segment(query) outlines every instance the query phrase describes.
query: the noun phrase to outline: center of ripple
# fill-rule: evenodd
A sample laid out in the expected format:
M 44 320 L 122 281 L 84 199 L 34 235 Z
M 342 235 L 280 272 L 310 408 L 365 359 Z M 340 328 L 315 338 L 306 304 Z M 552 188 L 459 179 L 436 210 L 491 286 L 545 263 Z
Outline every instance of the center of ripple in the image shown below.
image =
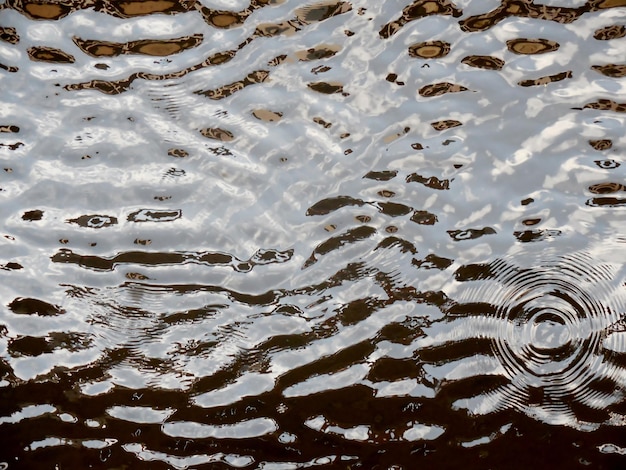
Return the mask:
M 571 339 L 569 329 L 562 318 L 551 312 L 545 312 L 535 316 L 531 329 L 531 343 L 532 347 L 539 351 L 547 353 L 551 351 L 557 350 L 568 344 Z

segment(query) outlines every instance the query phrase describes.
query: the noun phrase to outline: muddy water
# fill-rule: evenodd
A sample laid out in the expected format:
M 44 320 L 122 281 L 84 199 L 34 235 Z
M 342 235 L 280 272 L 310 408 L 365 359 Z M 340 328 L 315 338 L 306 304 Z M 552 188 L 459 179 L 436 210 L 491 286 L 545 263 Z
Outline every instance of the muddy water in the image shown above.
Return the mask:
M 443 0 L 326 2 L 279 0 L 62 1 L 0 0 L 0 468 L 394 468 L 624 468 L 626 455 L 626 237 L 625 232 L 626 2 L 618 0 L 556 2 Z

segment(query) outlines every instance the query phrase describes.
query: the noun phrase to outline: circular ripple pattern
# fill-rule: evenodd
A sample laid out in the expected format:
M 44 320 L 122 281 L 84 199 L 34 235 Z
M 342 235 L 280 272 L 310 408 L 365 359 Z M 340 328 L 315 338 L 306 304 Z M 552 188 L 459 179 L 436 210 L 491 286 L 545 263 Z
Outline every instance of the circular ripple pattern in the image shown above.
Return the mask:
M 597 263 L 590 255 L 578 253 L 572 255 L 547 257 L 540 255 L 524 259 L 522 263 L 514 263 L 510 260 L 498 260 L 488 266 L 488 277 L 491 282 L 484 282 L 471 292 L 472 301 L 487 297 L 495 307 L 486 320 L 489 325 L 482 333 L 491 339 L 493 353 L 501 365 L 509 384 L 488 393 L 486 400 L 490 405 L 485 408 L 485 401 L 481 401 L 479 406 L 484 412 L 513 407 L 539 419 L 554 424 L 569 424 L 577 427 L 592 424 L 579 416 L 581 409 L 602 410 L 623 400 L 623 387 L 626 380 L 626 370 L 619 365 L 619 360 L 626 349 L 626 340 L 619 332 L 625 304 L 621 276 L 618 266 Z

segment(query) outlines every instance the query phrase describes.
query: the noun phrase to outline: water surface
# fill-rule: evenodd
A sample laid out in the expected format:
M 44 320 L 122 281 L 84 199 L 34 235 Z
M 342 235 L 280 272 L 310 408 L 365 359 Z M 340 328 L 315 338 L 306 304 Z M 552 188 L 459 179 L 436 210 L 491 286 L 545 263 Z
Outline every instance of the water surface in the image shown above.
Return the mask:
M 0 445 L 1 468 L 417 468 L 623 468 L 626 451 L 626 261 L 624 156 L 626 147 L 626 4 L 623 0 L 558 1 L 344 1 L 244 0 L 65 1 L 0 0 Z

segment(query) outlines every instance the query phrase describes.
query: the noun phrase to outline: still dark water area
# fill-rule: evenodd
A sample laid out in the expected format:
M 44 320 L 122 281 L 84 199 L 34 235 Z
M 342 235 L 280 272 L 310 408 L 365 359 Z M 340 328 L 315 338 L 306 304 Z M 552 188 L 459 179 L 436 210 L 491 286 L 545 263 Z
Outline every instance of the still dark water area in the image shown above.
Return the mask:
M 457 0 L 316 1 L 312 0 L 0 0 L 0 469 L 419 469 L 626 469 L 626 54 L 626 0 Z

